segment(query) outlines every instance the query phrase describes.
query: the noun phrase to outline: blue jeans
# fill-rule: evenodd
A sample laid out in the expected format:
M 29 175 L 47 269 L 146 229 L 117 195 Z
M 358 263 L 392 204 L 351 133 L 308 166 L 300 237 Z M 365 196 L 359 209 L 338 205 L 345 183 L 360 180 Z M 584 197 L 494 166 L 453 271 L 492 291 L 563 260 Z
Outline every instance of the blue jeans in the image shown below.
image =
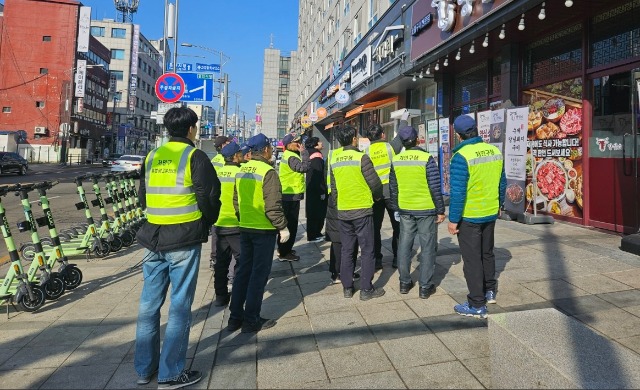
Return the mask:
M 435 269 L 437 237 L 437 231 L 436 216 L 416 217 L 409 215 L 400 215 L 400 230 L 398 250 L 398 262 L 399 278 L 401 283 L 411 283 L 411 253 L 415 237 L 418 237 L 421 248 L 418 258 L 419 262 L 419 283 L 420 287 L 431 287 L 433 284 L 432 279 Z
M 261 307 L 265 288 L 271 270 L 277 234 L 251 233 L 240 231 L 240 258 L 233 285 L 230 306 L 230 320 L 239 321 L 246 323 L 257 324 L 260 320 Z
M 140 300 L 136 334 L 136 344 L 134 366 L 139 377 L 148 377 L 158 370 L 158 381 L 169 381 L 177 379 L 185 367 L 191 321 L 191 307 L 193 302 L 197 279 L 202 245 L 198 244 L 192 246 L 170 251 L 151 252 L 145 249 L 145 261 L 143 265 L 144 284 Z M 161 352 L 160 350 L 160 310 L 165 300 L 169 284 L 171 284 L 171 304 Z

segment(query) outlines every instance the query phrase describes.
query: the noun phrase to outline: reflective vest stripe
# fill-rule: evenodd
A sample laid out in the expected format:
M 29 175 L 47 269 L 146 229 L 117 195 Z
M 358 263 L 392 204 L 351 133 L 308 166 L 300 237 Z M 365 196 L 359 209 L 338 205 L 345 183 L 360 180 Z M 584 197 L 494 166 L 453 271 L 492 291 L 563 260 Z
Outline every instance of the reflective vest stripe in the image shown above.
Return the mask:
M 146 189 L 146 194 L 155 194 L 162 195 L 160 194 L 177 195 L 181 195 L 190 194 L 194 192 L 192 186 L 188 187 L 150 187 Z
M 332 164 L 332 168 L 334 171 L 337 167 L 338 168 L 346 166 L 360 166 L 360 160 L 354 160 L 350 161 L 343 161 Z
M 427 163 L 424 161 L 394 161 L 393 164 L 394 167 L 405 166 L 423 166 Z
M 363 153 L 353 150 L 341 151 L 339 158 L 346 161 L 337 161 L 331 164 L 337 191 L 337 210 L 343 211 L 372 208 L 373 203 L 373 199 L 371 191 L 361 171 L 361 161 L 364 155 Z
M 269 164 L 256 160 L 250 160 L 244 166 L 240 168 L 240 172 L 236 176 L 236 189 L 238 196 L 238 203 L 240 218 L 239 224 L 240 228 L 245 228 L 276 231 L 276 229 L 266 215 L 263 187 L 264 184 L 263 179 L 269 171 L 274 170 Z
M 431 155 L 425 151 L 415 150 L 405 150 L 393 158 L 393 167 L 397 183 L 397 187 L 398 195 L 397 199 L 399 209 L 405 213 L 418 212 L 422 212 L 428 210 L 433 210 L 435 206 L 428 183 L 427 174 L 427 165 Z
M 184 184 L 186 167 L 188 162 L 191 151 L 195 149 L 195 147 L 187 146 L 181 155 L 177 171 L 175 186 L 170 186 L 166 187 L 162 186 L 150 186 L 148 178 L 152 168 L 152 164 L 148 164 L 146 168 L 147 174 L 145 179 L 147 187 L 147 193 L 152 194 L 158 194 L 177 195 L 190 194 L 194 192 L 191 186 L 185 187 Z M 152 162 L 155 155 L 156 150 L 153 150 L 149 156 L 149 161 Z
M 236 177 L 236 179 L 249 179 L 258 181 L 262 181 L 263 180 L 263 176 L 258 174 L 252 173 L 244 173 L 240 172 Z
M 499 155 L 488 156 L 471 159 L 467 161 L 469 166 L 485 163 L 494 162 L 492 161 L 502 160 L 502 155 L 498 154 Z
M 219 180 L 221 183 L 226 182 L 235 182 L 235 177 L 219 177 Z
M 162 215 L 167 216 L 179 214 L 185 214 L 198 211 L 197 203 L 193 205 L 186 206 L 171 208 L 155 208 L 147 207 L 147 213 L 158 215 Z

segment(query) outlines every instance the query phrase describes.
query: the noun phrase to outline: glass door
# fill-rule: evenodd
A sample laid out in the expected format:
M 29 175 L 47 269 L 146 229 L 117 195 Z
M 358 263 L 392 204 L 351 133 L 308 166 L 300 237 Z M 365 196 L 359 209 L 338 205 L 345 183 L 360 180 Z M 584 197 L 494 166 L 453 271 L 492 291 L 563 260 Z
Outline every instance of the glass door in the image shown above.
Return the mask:
M 637 232 L 639 227 L 639 200 L 640 190 L 638 180 L 640 165 L 638 156 L 640 139 L 638 132 L 638 125 L 640 112 L 638 100 L 640 85 L 640 69 L 630 72 L 617 73 L 592 79 L 591 98 L 593 102 L 593 117 L 592 128 L 589 139 L 589 190 L 590 222 L 592 226 L 627 234 Z

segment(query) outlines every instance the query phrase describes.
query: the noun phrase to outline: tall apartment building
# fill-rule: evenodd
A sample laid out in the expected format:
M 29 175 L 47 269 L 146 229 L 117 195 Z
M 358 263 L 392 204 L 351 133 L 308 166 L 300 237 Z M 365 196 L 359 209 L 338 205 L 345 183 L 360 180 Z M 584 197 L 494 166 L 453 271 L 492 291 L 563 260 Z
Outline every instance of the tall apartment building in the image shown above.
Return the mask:
M 111 115 L 111 126 L 117 130 L 118 137 L 114 152 L 119 153 L 144 154 L 154 147 L 158 129 L 154 121 L 150 119 L 151 111 L 155 111 L 159 102 L 155 94 L 155 83 L 158 77 L 163 74 L 162 63 L 162 57 L 157 49 L 140 31 L 139 25 L 119 22 L 110 19 L 106 19 L 101 21 L 91 20 L 91 35 L 95 37 L 111 51 L 111 77 L 115 79 L 115 92 L 114 97 L 109 103 L 109 111 Z
M 331 78 L 340 73 L 343 67 L 347 67 L 351 64 L 343 64 L 343 59 L 375 24 L 383 13 L 398 0 L 299 0 L 298 42 L 298 54 L 296 64 L 297 70 L 296 89 L 292 95 L 296 98 L 291 104 L 291 111 L 295 112 L 301 108 L 307 100 L 327 78 Z
M 0 15 L 0 103 L 2 109 L 0 116 L 0 130 L 19 132 L 18 152 L 29 160 L 44 162 L 67 161 L 67 155 L 75 162 L 99 154 L 105 142 L 106 130 L 106 107 L 110 60 L 108 50 L 95 39 L 90 39 L 89 30 L 90 7 L 81 7 L 81 2 L 74 0 L 13 0 L 2 7 Z
M 263 89 L 263 96 L 261 112 L 262 118 L 261 132 L 270 138 L 274 138 L 281 139 L 288 132 L 291 115 L 290 105 L 291 101 L 292 85 L 291 75 L 296 73 L 293 65 L 296 57 L 296 52 L 284 53 L 277 49 L 271 48 L 266 48 L 264 56 Z

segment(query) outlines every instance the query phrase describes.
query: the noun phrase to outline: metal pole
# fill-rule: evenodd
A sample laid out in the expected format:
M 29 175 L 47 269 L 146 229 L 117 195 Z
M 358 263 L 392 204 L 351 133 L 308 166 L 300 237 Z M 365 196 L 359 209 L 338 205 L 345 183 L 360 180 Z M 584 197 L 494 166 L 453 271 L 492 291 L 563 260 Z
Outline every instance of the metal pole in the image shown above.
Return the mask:
M 162 69 L 163 74 L 167 73 L 166 72 L 167 52 L 168 45 L 167 44 L 167 39 L 168 17 L 168 7 L 169 1 L 165 0 L 164 19 L 163 37 L 162 52 L 163 52 L 162 57 L 163 58 Z
M 109 154 L 115 154 L 116 152 L 116 133 L 115 120 L 116 108 L 117 96 L 117 92 L 114 92 L 113 102 L 112 117 L 112 138 L 111 136 L 112 149 Z
M 223 89 L 223 85 L 220 81 L 218 84 L 218 94 L 220 102 L 220 105 L 218 113 L 218 124 L 222 124 L 221 123 L 223 104 L 222 95 L 221 93 Z M 220 53 L 220 76 L 224 75 L 223 74 L 223 54 L 220 50 L 219 55 Z
M 221 134 L 226 136 L 227 132 L 227 124 L 228 102 L 228 75 L 225 73 L 223 77 L 224 89 L 224 94 L 222 98 L 224 103 L 224 115 L 222 124 L 223 128 L 223 134 Z
M 177 71 L 178 49 L 178 23 L 179 17 L 178 19 L 179 11 L 179 0 L 174 0 L 176 1 L 175 10 L 174 31 L 175 29 L 174 36 L 174 44 L 173 65 L 173 71 L 175 72 Z

